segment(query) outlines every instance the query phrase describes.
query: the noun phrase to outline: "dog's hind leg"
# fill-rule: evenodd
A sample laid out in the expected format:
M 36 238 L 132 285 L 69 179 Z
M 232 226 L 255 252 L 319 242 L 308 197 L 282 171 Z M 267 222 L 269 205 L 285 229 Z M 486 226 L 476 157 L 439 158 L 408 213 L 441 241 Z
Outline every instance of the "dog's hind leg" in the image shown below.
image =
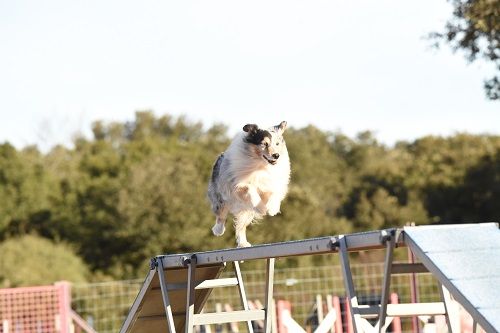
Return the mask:
M 221 206 L 216 213 L 216 220 L 215 224 L 212 229 L 213 234 L 216 236 L 221 236 L 224 234 L 225 230 L 225 224 L 229 210 L 226 205 Z
M 249 247 L 252 245 L 247 241 L 246 234 L 246 229 L 249 224 L 253 221 L 255 215 L 254 215 L 253 211 L 243 211 L 236 215 L 235 220 L 235 230 L 237 247 Z

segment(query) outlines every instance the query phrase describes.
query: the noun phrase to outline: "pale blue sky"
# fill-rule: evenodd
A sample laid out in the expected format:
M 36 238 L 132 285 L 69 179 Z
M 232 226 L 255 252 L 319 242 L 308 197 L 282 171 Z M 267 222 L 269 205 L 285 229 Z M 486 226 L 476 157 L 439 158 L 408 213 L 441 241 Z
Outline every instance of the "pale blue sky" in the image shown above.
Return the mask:
M 152 109 L 157 113 L 184 114 L 193 120 L 201 120 L 207 125 L 217 122 L 227 123 L 233 133 L 249 121 L 268 126 L 284 119 L 297 128 L 311 123 L 325 130 L 339 130 L 351 136 L 366 129 L 374 130 L 381 141 L 390 144 L 403 139 L 410 140 L 428 134 L 448 135 L 457 131 L 500 134 L 500 103 L 486 101 L 482 87 L 482 80 L 493 73 L 491 65 L 481 63 L 468 65 L 460 54 L 452 54 L 447 48 L 437 51 L 429 49 L 430 42 L 422 38 L 429 32 L 441 29 L 451 14 L 446 0 L 392 1 L 381 0 L 331 1 L 77 1 L 63 0 L 23 1 L 0 0 L 0 143 L 6 140 L 19 147 L 37 142 L 44 149 L 57 142 L 69 143 L 74 132 L 88 135 L 91 122 L 98 119 L 109 121 L 130 121 L 137 109 Z

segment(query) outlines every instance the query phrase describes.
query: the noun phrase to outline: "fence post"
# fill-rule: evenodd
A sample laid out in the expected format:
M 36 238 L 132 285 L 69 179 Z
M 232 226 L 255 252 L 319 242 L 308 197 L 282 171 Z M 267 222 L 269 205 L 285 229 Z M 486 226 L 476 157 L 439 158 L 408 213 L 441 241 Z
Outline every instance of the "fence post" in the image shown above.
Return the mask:
M 277 303 L 276 308 L 276 312 L 278 320 L 278 332 L 281 333 L 287 333 L 288 331 L 283 323 L 283 310 L 288 310 L 291 314 L 291 303 L 288 301 L 282 300 L 278 300 Z
M 400 333 L 402 332 L 401 321 L 400 317 L 393 317 L 393 320 L 391 324 L 393 333 Z M 397 293 L 391 293 L 390 298 L 390 303 L 393 304 L 398 304 L 398 302 L 399 302 Z
M 335 330 L 336 333 L 343 333 L 343 328 L 342 321 L 343 323 L 341 309 L 340 300 L 338 296 L 334 296 L 333 299 L 333 306 L 335 310 L 336 313 Z
M 69 282 L 65 281 L 59 281 L 54 284 L 58 291 L 59 305 L 59 315 L 60 329 L 60 333 L 70 333 L 71 313 L 71 286 Z

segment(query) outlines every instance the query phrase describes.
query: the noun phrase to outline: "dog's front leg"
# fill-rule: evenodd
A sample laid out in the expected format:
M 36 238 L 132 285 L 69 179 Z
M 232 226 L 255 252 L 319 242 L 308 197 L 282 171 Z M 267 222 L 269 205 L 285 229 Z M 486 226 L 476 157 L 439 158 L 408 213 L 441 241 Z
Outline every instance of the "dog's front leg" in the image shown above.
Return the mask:
M 281 212 L 280 211 L 281 197 L 275 194 L 270 196 L 266 206 L 267 206 L 267 212 L 270 216 L 274 216 Z
M 242 201 L 250 201 L 252 206 L 258 213 L 263 215 L 266 214 L 267 208 L 265 202 L 261 197 L 259 193 L 255 187 L 251 185 L 243 185 L 237 187 L 237 192 L 239 196 Z

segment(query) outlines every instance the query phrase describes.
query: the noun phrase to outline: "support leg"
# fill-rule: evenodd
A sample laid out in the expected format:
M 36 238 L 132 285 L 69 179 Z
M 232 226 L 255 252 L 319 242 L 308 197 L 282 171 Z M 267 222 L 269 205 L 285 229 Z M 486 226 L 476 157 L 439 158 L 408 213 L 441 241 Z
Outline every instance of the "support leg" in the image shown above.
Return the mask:
M 157 266 L 157 271 L 161 290 L 163 302 L 164 303 L 167 325 L 169 333 L 176 333 L 173 317 L 172 311 L 168 295 L 167 290 L 165 275 L 164 269 L 163 267 L 162 260 L 160 259 Z
M 353 326 L 354 333 L 358 333 L 358 330 L 362 331 L 362 318 L 359 312 L 359 306 L 356 293 L 355 293 L 351 270 L 350 271 L 350 267 L 347 249 L 347 245 L 345 237 L 343 235 L 339 237 L 340 249 L 340 256 L 344 283 L 350 307 L 350 313 Z
M 197 260 L 194 254 L 190 259 L 188 266 L 188 277 L 186 293 L 187 294 L 186 305 L 186 310 L 185 333 L 193 333 L 193 329 L 194 327 L 193 323 L 194 315 L 195 291 L 195 275 Z
M 265 312 L 266 310 L 265 318 L 265 322 L 264 333 L 270 333 L 271 331 L 272 323 L 274 314 L 273 313 L 273 292 L 274 272 L 274 268 L 275 258 L 268 258 L 267 261 L 266 278 L 265 301 Z
M 238 261 L 233 261 L 235 273 L 238 283 L 238 288 L 240 296 L 241 301 L 242 301 L 244 311 L 245 310 L 249 310 L 249 307 L 246 294 L 243 283 L 241 272 Z M 247 325 L 248 331 L 249 333 L 253 333 L 253 328 L 252 323 L 251 321 L 247 321 Z
M 386 325 L 387 305 L 389 300 L 390 292 L 390 285 L 391 273 L 393 258 L 393 253 L 395 245 L 395 236 L 391 235 L 384 235 L 384 237 L 389 237 L 388 239 L 386 238 L 386 254 L 385 258 L 384 271 L 381 302 L 381 306 L 379 315 L 378 328 L 379 333 L 385 332 L 388 325 Z

